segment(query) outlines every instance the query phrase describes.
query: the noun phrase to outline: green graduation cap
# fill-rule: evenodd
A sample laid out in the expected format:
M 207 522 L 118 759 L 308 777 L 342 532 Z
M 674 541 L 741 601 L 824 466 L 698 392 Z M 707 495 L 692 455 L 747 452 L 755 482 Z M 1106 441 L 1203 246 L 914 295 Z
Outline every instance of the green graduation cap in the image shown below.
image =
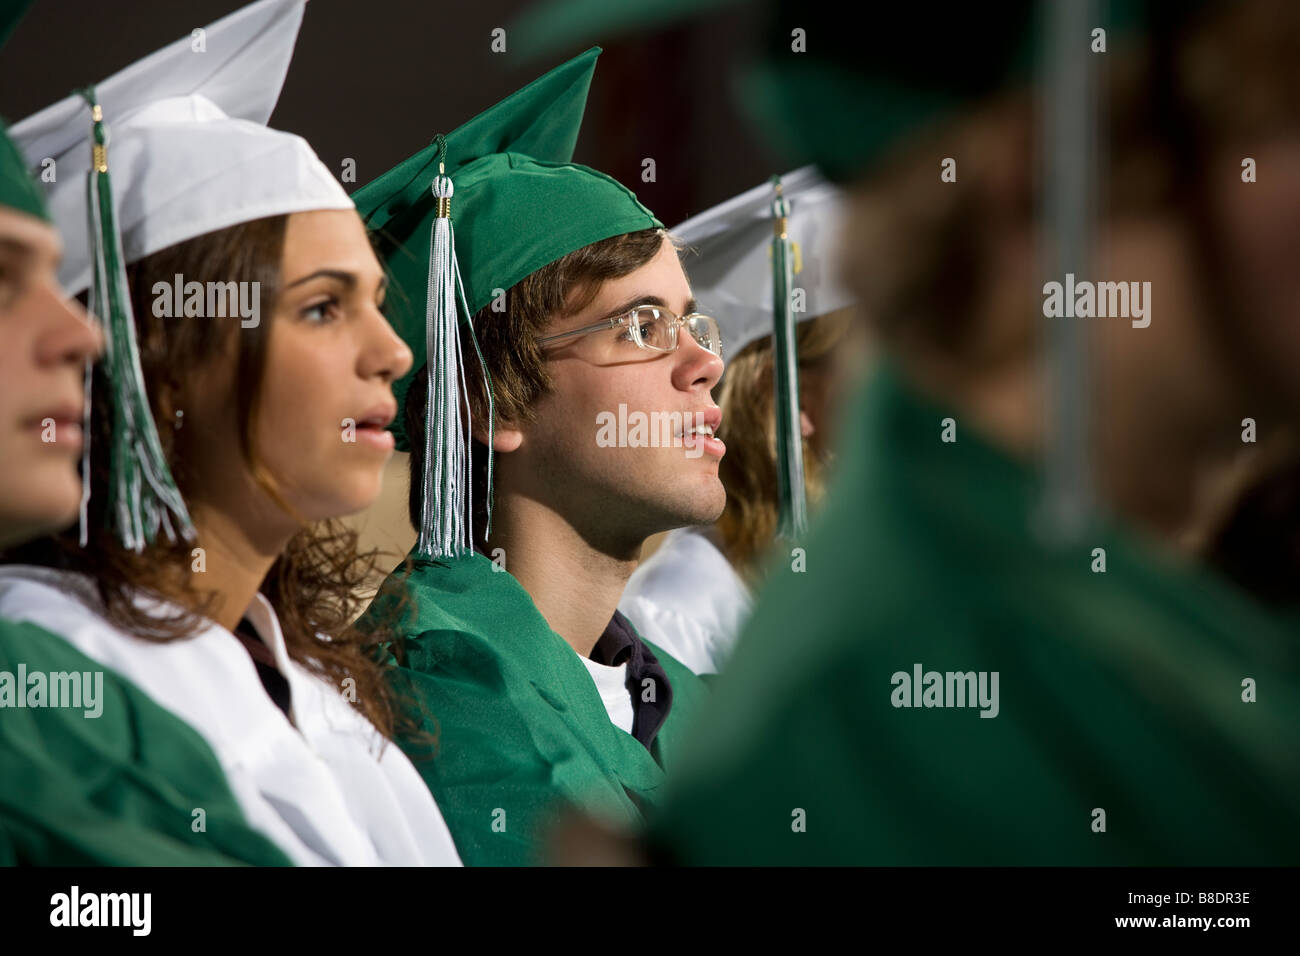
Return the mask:
M 40 189 L 31 176 L 21 154 L 9 138 L 4 122 L 0 118 L 0 205 L 46 221 L 50 218 Z M 1 49 L 30 4 L 30 0 L 6 3 L 0 11 L 0 47 Z
M 601 172 L 571 162 L 599 49 L 595 47 L 537 79 L 358 190 L 352 197 L 368 227 L 379 234 L 380 254 L 402 295 L 390 297 L 389 319 L 415 356 L 412 372 L 393 387 L 401 405 L 414 376 L 426 361 L 429 382 L 426 435 L 405 435 L 400 418 L 391 426 L 403 451 L 422 439 L 425 448 L 424 513 L 417 550 L 432 557 L 454 556 L 473 550 L 467 515 L 470 478 L 469 408 L 463 376 L 477 372 L 464 366 L 458 329 L 500 294 L 534 272 L 572 252 L 603 239 L 663 225 L 626 187 Z
M 21 156 L 8 137 L 4 122 L 0 119 L 0 205 L 49 222 L 49 216 L 41 192 L 26 167 Z

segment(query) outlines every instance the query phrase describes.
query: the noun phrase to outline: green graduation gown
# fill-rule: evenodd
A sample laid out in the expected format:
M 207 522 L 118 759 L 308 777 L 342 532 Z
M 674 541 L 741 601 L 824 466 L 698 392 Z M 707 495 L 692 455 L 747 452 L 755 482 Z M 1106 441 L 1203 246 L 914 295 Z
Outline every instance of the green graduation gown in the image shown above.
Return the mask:
M 945 411 L 916 394 L 888 364 L 871 381 L 853 415 L 837 484 L 806 545 L 806 570 L 780 563 L 670 780 L 670 792 L 652 827 L 651 844 L 668 859 L 691 864 L 1295 864 L 1300 855 L 1300 643 L 1290 630 L 1226 582 L 1112 527 L 1099 528 L 1075 548 L 1048 548 L 1031 530 L 1041 487 L 1037 475 L 984 442 L 957 415 L 957 442 L 940 441 Z M 927 672 L 999 672 L 999 714 L 981 718 L 979 707 L 934 707 L 901 705 L 899 673 L 911 677 L 918 663 Z M 1094 548 L 1105 548 L 1105 571 L 1099 569 Z
M 540 862 L 540 837 L 549 819 L 563 805 L 581 808 L 619 827 L 640 828 L 644 811 L 660 800 L 665 767 L 672 764 L 705 691 L 699 678 L 665 652 L 646 642 L 669 678 L 673 695 L 671 709 L 650 750 L 612 723 L 591 676 L 573 649 L 549 626 L 520 582 L 479 553 L 439 565 L 413 554 L 414 569 L 408 580 L 395 571 L 367 616 L 372 621 L 400 612 L 393 689 L 419 719 L 420 731 L 399 734 L 398 740 L 431 788 L 466 865 L 525 865 Z M 394 600 L 406 599 L 404 610 L 397 612 Z
M 290 861 L 272 842 L 248 826 L 209 746 L 192 728 L 156 704 L 130 682 L 87 657 L 58 636 L 28 623 L 0 621 L 0 674 L 9 675 L 0 693 L 0 865 L 156 865 L 181 866 L 250 864 L 289 865 Z M 87 708 L 16 706 L 21 665 L 25 674 L 60 672 L 103 673 L 99 716 L 87 717 Z M 205 810 L 204 831 L 194 832 L 195 808 Z

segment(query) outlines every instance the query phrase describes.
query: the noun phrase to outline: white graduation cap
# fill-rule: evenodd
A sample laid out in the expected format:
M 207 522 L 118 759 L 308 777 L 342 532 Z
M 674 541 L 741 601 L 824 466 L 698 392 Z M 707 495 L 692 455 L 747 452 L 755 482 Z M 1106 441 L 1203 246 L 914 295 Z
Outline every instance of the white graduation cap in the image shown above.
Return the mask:
M 260 0 L 150 55 L 96 85 L 95 93 L 102 112 L 122 252 L 127 263 L 199 235 L 268 216 L 311 210 L 355 208 L 345 191 L 301 137 L 265 127 L 282 89 L 307 0 Z M 92 257 L 86 226 L 88 219 L 86 176 L 91 167 L 93 127 L 90 108 L 81 94 L 74 94 L 13 126 L 10 133 L 32 168 L 54 159 L 57 181 L 47 185 L 50 211 L 63 236 L 66 250 L 59 280 L 71 295 L 91 285 Z
M 838 263 L 837 247 L 843 216 L 843 196 L 809 165 L 748 191 L 685 222 L 671 232 L 689 249 L 685 261 L 695 298 L 719 323 L 724 354 L 733 355 L 763 336 L 773 335 L 774 401 L 780 534 L 791 541 L 798 541 L 808 528 L 800 417 L 795 324 L 852 305 L 853 299 L 834 278 Z
M 732 356 L 757 339 L 773 333 L 773 185 L 766 182 L 688 220 L 670 231 L 688 247 L 684 261 L 694 294 L 702 309 L 715 317 L 721 329 L 724 354 Z M 803 290 L 805 310 L 794 315 L 798 322 L 853 305 L 853 296 L 836 281 L 839 234 L 844 215 L 843 193 L 821 177 L 814 167 L 808 166 L 779 177 L 789 209 L 787 233 L 794 246 L 793 287 Z
M 109 501 L 102 503 L 109 524 L 124 547 L 138 552 L 158 536 L 193 538 L 194 527 L 162 450 L 143 379 L 125 266 L 182 241 L 256 219 L 301 211 L 356 208 L 303 138 L 265 127 L 282 88 L 307 0 L 261 0 L 158 51 L 91 88 L 80 91 L 16 125 L 10 133 L 32 167 L 54 160 L 54 181 L 48 184 L 49 209 L 66 245 L 59 279 L 70 295 L 89 289 L 89 305 L 105 330 L 105 351 L 99 366 L 87 366 L 81 543 L 87 544 L 90 491 L 90 400 L 93 375 L 106 377 L 113 429 L 109 457 Z

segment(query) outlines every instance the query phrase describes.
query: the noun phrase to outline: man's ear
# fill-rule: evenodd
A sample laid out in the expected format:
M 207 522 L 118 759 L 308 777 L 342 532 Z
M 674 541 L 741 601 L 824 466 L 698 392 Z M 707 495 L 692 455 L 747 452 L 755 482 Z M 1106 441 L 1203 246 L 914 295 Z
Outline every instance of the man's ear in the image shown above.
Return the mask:
M 512 452 L 518 449 L 522 443 L 523 437 L 523 430 L 498 422 L 494 430 L 492 446 L 495 452 L 504 453 Z M 479 442 L 486 445 L 488 437 L 486 429 L 476 425 L 474 429 L 474 438 Z

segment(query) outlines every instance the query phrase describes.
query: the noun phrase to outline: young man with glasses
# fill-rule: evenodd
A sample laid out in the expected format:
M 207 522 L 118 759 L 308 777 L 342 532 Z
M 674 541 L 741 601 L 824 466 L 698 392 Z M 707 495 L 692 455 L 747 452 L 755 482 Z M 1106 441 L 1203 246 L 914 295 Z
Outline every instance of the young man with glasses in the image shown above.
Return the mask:
M 399 664 L 393 688 L 412 721 L 399 738 L 437 798 L 466 864 L 523 864 L 541 859 L 540 839 L 554 813 L 568 803 L 630 828 L 660 799 L 664 768 L 671 763 L 703 690 L 699 677 L 641 637 L 615 609 L 647 537 L 660 531 L 715 520 L 726 502 L 717 467 L 725 449 L 713 435 L 721 416 L 710 395 L 723 367 L 716 321 L 698 313 L 677 251 L 659 222 L 626 188 L 599 172 L 570 162 L 597 52 L 593 50 L 539 79 L 359 191 L 356 196 L 400 292 L 389 317 L 425 366 L 394 390 L 405 395 L 400 439 L 411 447 L 411 519 L 422 535 L 408 562 L 391 575 L 367 618 Z M 681 423 L 657 441 L 600 441 L 600 423 L 621 408 Z M 453 318 L 445 314 L 457 270 L 464 290 Z

